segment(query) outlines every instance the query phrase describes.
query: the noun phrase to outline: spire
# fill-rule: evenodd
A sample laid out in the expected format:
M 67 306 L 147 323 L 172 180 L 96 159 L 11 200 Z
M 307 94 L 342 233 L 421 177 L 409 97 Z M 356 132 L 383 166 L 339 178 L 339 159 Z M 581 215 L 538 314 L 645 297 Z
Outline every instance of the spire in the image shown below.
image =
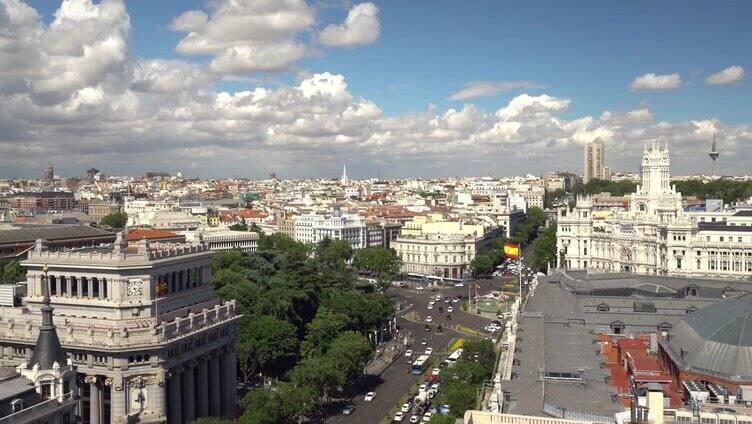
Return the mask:
M 50 297 L 48 283 L 48 267 L 45 263 L 43 270 L 44 274 L 42 278 L 43 305 L 40 309 L 42 314 L 42 325 L 40 326 L 39 333 L 33 354 L 27 366 L 28 369 L 33 369 L 35 365 L 38 365 L 38 369 L 47 370 L 53 369 L 55 362 L 60 366 L 66 364 L 67 358 L 61 346 L 53 320 L 53 309 L 50 304 Z
M 347 164 L 343 165 L 343 173 L 341 179 L 341 183 L 344 185 L 348 183 L 348 178 L 346 169 L 346 165 Z

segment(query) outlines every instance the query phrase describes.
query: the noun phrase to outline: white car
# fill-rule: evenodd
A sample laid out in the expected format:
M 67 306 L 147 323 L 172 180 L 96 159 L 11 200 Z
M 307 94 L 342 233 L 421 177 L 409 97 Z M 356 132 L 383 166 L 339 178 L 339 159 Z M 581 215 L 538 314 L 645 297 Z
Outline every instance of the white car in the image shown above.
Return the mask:
M 413 352 L 411 351 L 413 350 L 407 350 L 405 353 L 405 357 L 409 357 L 408 358 L 412 357 Z
M 410 403 L 407 403 L 403 404 L 400 411 L 403 413 L 407 413 L 409 412 L 411 407 Z
M 440 368 L 433 368 L 432 371 L 432 375 L 437 375 L 437 377 L 440 373 Z
M 429 303 L 428 307 L 426 308 L 430 310 L 433 309 L 433 304 Z
M 397 412 L 394 417 L 393 420 L 395 422 L 402 422 L 404 418 L 404 413 L 400 412 Z
M 433 321 L 431 316 L 427 316 L 426 318 L 426 322 L 428 323 L 432 323 L 432 321 Z
M 419 387 L 419 392 L 422 392 L 428 389 L 428 387 L 429 387 L 427 383 L 422 383 Z
M 422 422 L 427 423 L 430 421 L 432 415 L 430 412 L 423 415 Z
M 415 424 L 419 422 L 420 420 L 419 416 L 415 415 L 411 416 L 411 417 L 409 421 L 411 424 Z
M 458 282 L 459 283 L 455 283 L 454 286 L 457 287 L 464 287 L 464 283 Z
M 453 306 L 449 306 L 447 309 L 448 314 L 449 313 L 452 313 L 453 311 Z
M 433 348 L 430 347 L 426 349 L 425 352 L 426 355 L 431 355 L 433 352 Z
M 364 401 L 369 402 L 373 401 L 373 400 L 375 397 L 375 392 L 369 392 L 365 395 L 364 400 Z
M 422 290 L 425 288 L 422 286 L 416 286 L 415 289 L 418 290 Z
M 431 385 L 431 389 L 434 390 L 438 391 L 438 389 L 440 385 L 440 383 L 436 382 Z

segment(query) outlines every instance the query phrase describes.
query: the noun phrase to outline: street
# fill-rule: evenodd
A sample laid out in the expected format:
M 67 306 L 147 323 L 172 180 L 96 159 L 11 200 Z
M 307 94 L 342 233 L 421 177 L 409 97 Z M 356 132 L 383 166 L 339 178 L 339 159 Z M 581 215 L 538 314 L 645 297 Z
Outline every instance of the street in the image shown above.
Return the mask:
M 411 363 L 430 346 L 434 349 L 433 358 L 442 356 L 450 341 L 455 338 L 474 338 L 474 336 L 457 332 L 454 328 L 459 325 L 486 333 L 483 329 L 492 320 L 462 311 L 461 302 L 445 304 L 442 297 L 447 296 L 451 299 L 455 299 L 457 295 L 468 296 L 468 287 L 439 287 L 437 292 L 428 287 L 422 290 L 400 288 L 391 290 L 397 303 L 403 302 L 407 307 L 397 313 L 397 324 L 401 331 L 413 335 L 414 343 L 409 347 L 413 352 L 412 358 L 405 358 L 403 351 L 394 363 L 383 371 L 380 376 L 371 375 L 366 377 L 367 383 L 354 401 L 355 409 L 351 415 L 339 415 L 328 418 L 327 423 L 356 423 L 378 424 L 389 414 L 393 413 L 393 408 L 418 380 L 423 380 L 425 376 L 415 375 L 408 372 Z M 499 290 L 501 286 L 501 279 L 479 281 L 478 294 L 482 295 L 494 290 Z M 429 301 L 439 293 L 443 300 L 436 302 L 434 309 L 428 310 Z M 364 394 L 372 391 L 377 394 L 371 402 L 364 402 Z M 425 331 L 425 318 L 430 315 L 434 322 L 430 325 L 431 331 Z M 451 320 L 446 320 L 446 308 L 451 304 L 454 310 L 451 314 Z M 444 328 L 442 334 L 436 331 L 438 324 Z M 419 316 L 419 323 L 407 318 Z M 439 305 L 444 308 L 444 312 L 438 312 Z M 421 345 L 423 338 L 427 344 Z

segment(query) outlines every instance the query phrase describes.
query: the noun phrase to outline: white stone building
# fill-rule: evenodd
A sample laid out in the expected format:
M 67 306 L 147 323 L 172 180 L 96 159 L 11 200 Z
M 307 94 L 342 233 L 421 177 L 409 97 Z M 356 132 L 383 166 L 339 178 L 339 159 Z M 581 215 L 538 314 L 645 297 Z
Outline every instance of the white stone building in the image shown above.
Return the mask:
M 220 228 L 205 228 L 200 230 L 185 232 L 187 242 L 192 243 L 203 243 L 209 246 L 209 250 L 213 251 L 240 250 L 244 252 L 256 252 L 258 248 L 258 244 L 259 234 L 252 231 L 236 231 Z
M 146 239 L 128 246 L 121 232 L 113 245 L 65 251 L 49 251 L 44 241 L 39 240 L 22 265 L 27 268 L 27 293 L 23 307 L 4 308 L 0 323 L 0 365 L 16 366 L 30 360 L 38 332 L 43 326 L 41 309 L 43 305 L 42 283 L 45 266 L 48 270 L 49 291 L 61 344 L 71 356 L 78 373 L 79 414 L 84 423 L 186 423 L 197 417 L 214 416 L 233 417 L 236 403 L 236 358 L 234 340 L 240 316 L 235 314 L 235 301 L 223 302 L 215 297 L 211 280 L 211 253 L 206 245 L 149 244 Z
M 363 248 L 368 246 L 368 230 L 365 219 L 358 215 L 336 212 L 331 214 L 309 214 L 299 215 L 294 218 L 295 222 L 295 239 L 300 242 L 306 243 L 315 244 L 327 237 L 332 240 L 344 240 L 349 241 L 353 249 Z
M 712 216 L 683 211 L 681 203 L 681 196 L 670 183 L 670 166 L 669 151 L 654 142 L 646 146 L 642 162 L 642 183 L 631 197 L 628 210 L 617 210 L 612 213 L 594 212 L 591 197 L 578 197 L 575 208 L 559 210 L 558 217 L 557 245 L 560 266 L 576 269 L 586 269 L 596 272 L 631 272 L 643 274 L 706 277 L 749 278 L 752 273 L 752 212 L 739 211 L 729 216 L 719 213 Z

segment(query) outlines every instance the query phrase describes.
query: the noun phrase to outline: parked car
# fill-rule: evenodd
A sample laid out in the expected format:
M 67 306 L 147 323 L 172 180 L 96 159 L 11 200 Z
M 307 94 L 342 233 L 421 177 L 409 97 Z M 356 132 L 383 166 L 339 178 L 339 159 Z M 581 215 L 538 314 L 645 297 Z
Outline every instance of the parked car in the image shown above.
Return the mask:
M 349 415 L 353 413 L 355 409 L 355 404 L 349 404 L 345 406 L 342 411 L 342 414 L 347 415 Z
M 404 403 L 402 406 L 400 411 L 403 413 L 407 413 L 409 412 L 411 407 L 410 403 Z
M 369 392 L 365 395 L 364 400 L 364 401 L 369 402 L 373 401 L 376 395 L 375 392 Z
M 394 422 L 402 422 L 404 418 L 404 413 L 400 411 L 396 413 L 393 419 Z
M 412 415 L 409 421 L 411 424 L 415 424 L 419 422 L 420 420 L 419 416 L 417 415 Z

